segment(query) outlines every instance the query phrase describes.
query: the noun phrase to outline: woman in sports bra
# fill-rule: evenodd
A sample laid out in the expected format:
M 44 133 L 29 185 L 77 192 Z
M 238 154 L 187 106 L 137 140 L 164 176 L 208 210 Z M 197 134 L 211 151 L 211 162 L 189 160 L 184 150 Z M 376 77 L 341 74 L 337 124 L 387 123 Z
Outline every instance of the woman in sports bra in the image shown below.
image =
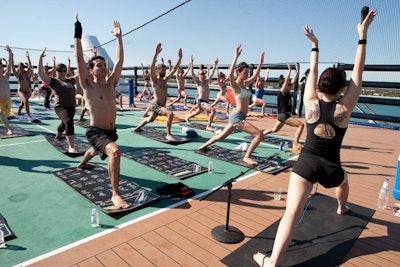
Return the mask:
M 23 63 L 19 63 L 18 70 L 15 68 L 13 54 L 12 55 L 12 62 L 10 63 L 12 68 L 13 74 L 17 79 L 19 85 L 17 93 L 21 100 L 21 104 L 19 105 L 18 112 L 19 116 L 24 106 L 29 120 L 32 120 L 31 113 L 30 115 L 29 99 L 31 96 L 32 91 L 31 90 L 31 79 L 33 75 L 33 70 L 30 59 L 28 50 L 25 54 L 28 61 L 28 67 L 26 71 Z M 12 53 L 11 49 L 7 44 L 6 50 Z
M 253 75 L 249 78 L 250 67 L 244 62 L 239 63 L 237 67 L 236 66 L 237 60 L 242 51 L 240 43 L 236 48 L 235 56 L 229 70 L 229 79 L 231 82 L 231 86 L 234 92 L 236 101 L 236 107 L 234 111 L 232 111 L 229 117 L 229 121 L 225 128 L 219 134 L 214 136 L 197 150 L 207 150 L 208 147 L 216 142 L 224 139 L 237 128 L 254 136 L 254 137 L 243 159 L 244 162 L 250 165 L 258 165 L 257 161 L 250 157 L 251 155 L 263 138 L 262 132 L 254 125 L 248 121 L 246 121 L 246 118 L 250 101 L 250 95 L 248 87 L 259 76 L 264 59 L 264 52 L 261 53 L 259 64 Z M 234 73 L 236 68 L 237 78 L 235 80 Z
M 220 91 L 217 95 L 217 97 L 214 102 L 211 106 L 214 107 L 220 102 L 224 102 L 226 106 L 226 114 L 229 115 L 230 103 L 226 96 L 226 91 L 227 87 L 226 82 L 227 84 L 227 79 L 224 73 L 222 72 L 221 71 L 218 75 L 217 81 Z M 218 74 L 218 69 L 216 71 Z
M 250 109 L 254 108 L 260 105 L 262 106 L 261 111 L 261 116 L 264 116 L 265 114 L 266 103 L 263 99 L 264 93 L 264 88 L 265 84 L 268 79 L 269 73 L 269 69 L 267 69 L 266 72 L 265 78 L 259 77 L 257 79 L 255 84 L 256 90 L 255 88 L 255 93 L 253 97 L 253 103 L 249 106 L 249 110 Z

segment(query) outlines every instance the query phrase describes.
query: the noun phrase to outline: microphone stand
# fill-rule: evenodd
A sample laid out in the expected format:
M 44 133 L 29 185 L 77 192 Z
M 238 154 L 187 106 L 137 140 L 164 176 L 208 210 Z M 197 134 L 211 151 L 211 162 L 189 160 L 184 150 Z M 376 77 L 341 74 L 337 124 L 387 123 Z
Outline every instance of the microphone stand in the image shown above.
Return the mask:
M 201 201 L 207 198 L 211 195 L 225 186 L 228 188 L 227 214 L 226 217 L 226 224 L 215 227 L 212 231 L 212 237 L 218 241 L 225 243 L 232 244 L 240 242 L 244 239 L 244 235 L 242 231 L 235 227 L 229 225 L 230 208 L 231 200 L 231 195 L 232 183 L 236 181 L 236 179 L 258 166 L 259 165 L 254 165 L 246 170 L 241 172 L 235 177 L 230 179 L 225 182 L 219 187 L 214 190 L 199 200 Z

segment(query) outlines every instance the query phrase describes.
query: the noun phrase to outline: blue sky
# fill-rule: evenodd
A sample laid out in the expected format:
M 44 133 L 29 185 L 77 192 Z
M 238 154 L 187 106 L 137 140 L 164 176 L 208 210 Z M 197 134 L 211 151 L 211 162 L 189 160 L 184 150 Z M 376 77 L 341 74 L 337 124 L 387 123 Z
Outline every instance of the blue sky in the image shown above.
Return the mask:
M 334 62 L 353 63 L 358 38 L 355 26 L 360 19 L 360 8 L 365 5 L 378 9 L 378 15 L 370 28 L 368 39 L 367 64 L 400 64 L 400 0 L 373 0 L 369 1 L 353 0 L 322 1 L 316 0 L 192 0 L 177 9 L 144 27 L 124 36 L 125 66 L 131 66 L 150 63 L 157 43 L 161 42 L 163 46 L 162 57 L 175 61 L 179 47 L 183 49 L 183 64 L 187 65 L 192 54 L 196 64 L 211 64 L 215 58 L 219 58 L 222 64 L 230 64 L 237 44 L 242 44 L 243 51 L 240 61 L 251 63 L 258 63 L 260 52 L 265 51 L 265 63 L 309 62 L 310 43 L 303 34 L 302 26 L 310 24 L 319 40 L 320 54 L 320 62 Z M 49 50 L 45 62 L 51 63 L 51 58 L 55 56 L 58 62 L 66 62 L 69 56 L 72 60 L 72 65 L 75 65 L 74 56 L 70 47 L 73 42 L 73 32 L 74 12 L 78 11 L 85 35 L 95 35 L 102 44 L 114 39 L 111 33 L 113 20 L 119 20 L 124 34 L 151 20 L 187 0 L 126 0 L 106 1 L 102 0 L 68 1 L 42 0 L 33 1 L 21 0 L 19 1 L 3 1 L 0 46 L 8 44 L 13 48 L 16 62 L 25 61 L 24 50 L 29 49 L 33 63 L 36 64 L 41 49 L 45 47 Z M 379 73 L 379 80 L 400 81 L 398 73 Z M 114 59 L 115 41 L 103 46 Z M 0 56 L 7 56 L 4 50 Z

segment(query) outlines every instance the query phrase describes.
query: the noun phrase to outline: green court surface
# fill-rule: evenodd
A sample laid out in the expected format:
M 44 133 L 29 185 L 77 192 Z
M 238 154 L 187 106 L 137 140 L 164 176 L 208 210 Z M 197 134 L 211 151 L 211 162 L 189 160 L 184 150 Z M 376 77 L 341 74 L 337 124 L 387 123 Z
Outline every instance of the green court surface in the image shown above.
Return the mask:
M 33 123 L 26 121 L 10 120 L 10 125 L 17 125 L 33 134 L 33 136 L 24 136 L 12 138 L 0 139 L 0 159 L 1 175 L 0 198 L 0 212 L 6 219 L 16 238 L 6 241 L 7 248 L 0 250 L 0 266 L 12 266 L 110 229 L 114 228 L 177 203 L 178 201 L 160 199 L 132 212 L 111 216 L 100 212 L 101 228 L 92 228 L 90 224 L 90 212 L 95 206 L 58 178 L 51 172 L 76 166 L 82 157 L 73 158 L 61 153 L 48 143 L 42 133 L 54 133 L 60 121 L 53 111 L 39 111 L 39 104 L 31 103 L 31 113 L 41 115 L 46 118 L 37 123 Z M 142 120 L 143 111 L 117 112 L 117 127 L 119 138 L 117 142 L 123 152 L 132 150 L 136 148 L 156 148 L 172 156 L 192 161 L 206 167 L 211 159 L 215 170 L 214 173 L 202 173 L 180 181 L 195 190 L 196 196 L 219 186 L 248 168 L 223 161 L 209 158 L 194 152 L 198 147 L 213 135 L 207 132 L 198 130 L 199 135 L 192 142 L 176 145 L 159 142 L 131 132 L 134 127 Z M 178 180 L 168 175 L 122 156 L 121 161 L 121 176 L 134 182 L 149 191 L 156 193 L 156 189 L 168 183 L 178 183 Z M 288 159 L 288 155 L 276 147 L 262 142 L 253 155 L 268 157 L 278 152 L 282 159 Z M 246 134 L 239 131 L 217 145 L 232 149 L 244 142 L 250 143 L 245 138 Z M 86 142 L 84 127 L 75 126 L 76 137 Z M 184 136 L 181 130 L 183 124 L 174 123 L 171 128 L 174 135 Z M 107 169 L 107 160 L 102 161 L 98 156 L 91 161 Z M 165 124 L 155 122 L 144 127 L 152 127 L 165 131 Z M 18 104 L 14 101 L 11 109 L 16 110 Z M 252 171 L 245 174 L 251 175 Z M 76 120 L 80 117 L 75 115 Z

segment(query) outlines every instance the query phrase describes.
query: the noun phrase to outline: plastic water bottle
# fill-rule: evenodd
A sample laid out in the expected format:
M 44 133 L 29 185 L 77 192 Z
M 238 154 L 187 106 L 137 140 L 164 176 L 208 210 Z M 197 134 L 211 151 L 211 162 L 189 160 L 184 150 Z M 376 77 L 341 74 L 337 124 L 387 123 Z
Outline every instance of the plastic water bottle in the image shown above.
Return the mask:
M 0 248 L 5 248 L 6 246 L 6 245 L 4 237 L 4 233 L 2 229 L 3 225 L 0 225 Z
M 99 216 L 98 212 L 96 208 L 93 208 L 91 212 L 91 226 L 94 227 L 98 227 L 100 226 L 99 221 Z
M 208 165 L 208 173 L 213 173 L 214 171 L 214 169 L 212 161 L 210 161 Z
M 282 151 L 283 149 L 283 142 L 280 142 L 279 146 L 279 150 Z
M 382 209 L 386 209 L 388 203 L 389 193 L 389 188 L 388 181 L 389 183 L 389 178 L 386 178 L 380 190 L 380 191 L 377 204 L 378 208 Z

